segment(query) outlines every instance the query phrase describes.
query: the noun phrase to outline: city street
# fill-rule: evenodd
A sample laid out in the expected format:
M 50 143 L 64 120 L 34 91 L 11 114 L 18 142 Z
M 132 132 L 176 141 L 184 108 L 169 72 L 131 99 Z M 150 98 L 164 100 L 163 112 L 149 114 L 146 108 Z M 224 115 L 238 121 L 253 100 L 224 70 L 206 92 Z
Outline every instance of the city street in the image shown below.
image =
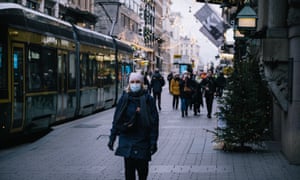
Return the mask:
M 194 116 L 191 110 L 188 117 L 182 118 L 179 110 L 173 110 L 171 104 L 172 98 L 165 85 L 162 97 L 162 109 L 160 113 L 160 133 L 158 147 L 158 152 L 154 155 L 150 164 L 149 180 L 223 180 L 276 180 L 293 180 L 300 179 L 300 166 L 290 165 L 280 151 L 279 145 L 274 142 L 265 143 L 265 150 L 245 153 L 224 152 L 218 149 L 218 144 L 212 142 L 213 138 L 213 134 L 208 131 L 213 131 L 217 124 L 217 118 L 208 119 L 206 116 L 206 108 L 202 108 L 200 116 Z M 52 127 L 52 131 L 32 142 L 24 142 L 14 146 L 0 149 L 0 180 L 67 180 L 119 180 L 124 179 L 124 174 L 123 159 L 114 155 L 107 147 L 108 138 L 114 109 L 110 109 L 87 117 Z M 215 101 L 214 113 L 217 111 L 217 106 Z

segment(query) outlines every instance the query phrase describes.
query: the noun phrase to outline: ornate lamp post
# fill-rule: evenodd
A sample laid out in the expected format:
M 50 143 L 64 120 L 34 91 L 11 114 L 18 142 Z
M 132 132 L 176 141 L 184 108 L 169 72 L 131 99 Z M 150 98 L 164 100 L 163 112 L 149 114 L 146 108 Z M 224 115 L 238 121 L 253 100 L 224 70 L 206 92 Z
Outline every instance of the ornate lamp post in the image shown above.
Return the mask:
M 111 23 L 112 24 L 111 29 L 109 35 L 112 36 L 113 36 L 113 34 L 114 28 L 118 20 L 119 14 L 119 7 L 123 4 L 117 0 L 111 0 L 103 1 L 100 0 L 96 1 L 96 4 L 100 5 L 106 15 Z M 113 18 L 112 12 L 113 13 L 115 13 L 115 17 Z
M 248 0 L 245 3 L 245 5 L 237 15 L 236 17 L 237 21 L 237 30 L 238 30 L 243 34 L 247 34 L 252 31 L 256 30 L 257 20 L 257 15 L 255 11 L 251 8 Z
M 248 45 L 248 41 L 252 33 L 256 31 L 257 21 L 257 15 L 256 13 L 250 6 L 249 0 L 245 0 L 245 6 L 239 11 L 236 17 L 236 25 L 234 28 L 234 37 L 236 40 L 236 44 L 237 53 L 237 58 L 239 61 L 242 57 L 246 57 L 247 53 Z

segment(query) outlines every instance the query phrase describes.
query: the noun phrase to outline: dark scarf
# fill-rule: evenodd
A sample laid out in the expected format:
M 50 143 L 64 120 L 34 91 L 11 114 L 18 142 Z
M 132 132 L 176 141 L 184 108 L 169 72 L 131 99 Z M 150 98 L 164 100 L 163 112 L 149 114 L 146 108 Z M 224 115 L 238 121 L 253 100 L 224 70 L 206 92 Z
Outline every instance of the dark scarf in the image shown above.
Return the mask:
M 122 118 L 120 117 L 124 117 L 123 115 L 127 108 L 128 102 L 130 98 L 133 101 L 138 102 L 140 109 L 140 115 L 141 125 L 148 128 L 150 127 L 152 120 L 152 115 L 151 115 L 149 106 L 147 103 L 146 97 L 147 97 L 144 91 L 140 91 L 138 92 L 129 92 L 125 94 L 124 95 L 124 99 L 121 105 L 120 110 L 116 116 L 115 115 L 114 123 L 118 124 L 119 123 Z M 133 120 L 134 117 L 133 118 L 129 121 Z M 128 122 L 129 124 L 133 122 Z M 136 114 L 133 115 L 135 116 Z
M 137 92 L 129 92 L 128 94 L 130 99 L 131 97 L 133 101 L 138 102 L 138 107 L 140 107 L 140 117 L 141 123 L 143 127 L 150 127 L 151 121 L 151 117 L 150 109 L 146 101 L 146 95 L 144 91 L 141 91 Z

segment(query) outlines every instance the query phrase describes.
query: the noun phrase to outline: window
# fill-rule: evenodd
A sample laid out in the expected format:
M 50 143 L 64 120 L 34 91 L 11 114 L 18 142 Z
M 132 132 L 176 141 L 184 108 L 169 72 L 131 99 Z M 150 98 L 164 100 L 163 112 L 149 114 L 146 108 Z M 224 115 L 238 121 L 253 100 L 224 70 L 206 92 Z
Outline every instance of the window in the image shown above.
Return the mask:
M 33 46 L 29 48 L 28 55 L 28 72 L 27 70 L 28 82 L 27 87 L 29 91 L 51 90 L 53 90 L 57 89 L 57 58 L 55 50 L 46 48 L 42 49 L 38 47 Z
M 91 84 L 92 86 L 96 85 L 96 72 L 97 68 L 96 70 L 97 65 L 96 62 L 95 55 L 91 55 L 89 56 L 90 66 L 90 75 L 89 75 L 91 80 Z
M 125 17 L 127 17 L 123 14 L 121 14 L 121 26 L 124 27 L 125 27 Z
M 44 13 L 51 16 L 53 15 L 52 11 L 53 12 L 51 7 L 45 7 L 45 12 Z
M 69 56 L 69 64 L 68 69 L 69 67 L 68 74 L 69 72 L 68 79 L 68 86 L 69 84 L 68 88 L 71 89 L 75 89 L 76 85 L 76 73 L 75 75 L 76 68 L 75 63 L 76 65 L 76 58 L 74 53 L 71 53 Z
M 95 71 L 94 68 L 95 68 L 92 60 L 88 54 L 81 54 L 80 70 L 81 74 L 81 86 L 84 87 L 88 86 L 92 86 L 95 80 L 94 75 L 95 77 L 94 72 Z
M 8 70 L 7 64 L 7 60 L 6 60 L 4 55 L 5 55 L 3 46 L 4 45 L 0 44 L 0 93 L 1 91 L 0 96 L 0 98 L 7 98 L 8 96 L 8 74 L 7 70 Z
M 80 73 L 81 73 L 80 77 L 81 87 L 85 87 L 87 84 L 87 54 L 81 54 L 80 57 Z
M 27 3 L 27 7 L 34 10 L 38 10 L 39 8 L 39 4 L 37 2 L 28 0 Z

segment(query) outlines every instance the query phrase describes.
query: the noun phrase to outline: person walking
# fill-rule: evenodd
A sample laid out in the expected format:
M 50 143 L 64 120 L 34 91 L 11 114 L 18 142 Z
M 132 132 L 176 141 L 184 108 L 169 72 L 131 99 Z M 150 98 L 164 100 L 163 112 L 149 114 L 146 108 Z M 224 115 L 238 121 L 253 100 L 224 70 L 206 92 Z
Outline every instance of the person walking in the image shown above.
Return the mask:
M 200 85 L 200 83 L 198 83 L 195 79 L 194 82 L 194 89 L 192 97 L 192 101 L 193 105 L 194 115 L 197 116 L 199 112 L 200 115 L 200 106 L 204 107 L 203 106 L 203 96 L 202 89 Z
M 183 75 L 182 80 L 180 82 L 180 90 L 181 108 L 181 117 L 188 116 L 188 108 L 191 102 L 191 100 L 193 92 L 192 80 L 188 72 L 185 72 Z
M 204 90 L 204 96 L 206 100 L 206 105 L 208 113 L 207 116 L 209 118 L 211 118 L 212 111 L 212 107 L 214 98 L 214 95 L 216 91 L 216 84 L 215 79 L 212 75 L 212 72 L 210 71 L 207 72 L 207 76 L 200 84 L 201 86 Z
M 134 72 L 130 74 L 129 81 L 129 85 L 118 102 L 114 115 L 108 143 L 108 148 L 113 151 L 116 138 L 118 135 L 118 146 L 115 152 L 115 155 L 124 157 L 125 175 L 125 180 L 136 180 L 136 170 L 140 180 L 146 180 L 149 172 L 149 161 L 151 161 L 151 157 L 157 150 L 157 146 L 159 126 L 159 116 L 152 96 L 143 89 L 143 75 Z
M 144 84 L 144 87 L 146 91 L 150 94 L 151 93 L 150 82 L 148 78 L 148 74 L 146 70 L 146 72 L 142 71 L 142 75 L 144 76 L 144 82 L 143 80 Z
M 168 84 L 169 86 L 168 85 L 169 89 L 169 93 L 171 93 L 171 80 L 173 79 L 174 75 L 172 71 L 167 75 Z
M 151 83 L 151 88 L 153 93 L 154 101 L 155 99 L 155 104 L 157 103 L 159 110 L 161 110 L 161 98 L 162 88 L 165 84 L 165 81 L 162 75 L 160 74 L 158 69 L 157 68 L 152 76 L 151 81 L 150 85 Z
M 173 101 L 172 105 L 173 109 L 176 109 L 177 111 L 179 102 L 180 88 L 180 82 L 179 73 L 176 73 L 174 77 L 171 81 L 170 86 L 170 91 L 173 96 Z
M 220 72 L 218 77 L 216 79 L 216 96 L 221 97 L 223 96 L 223 91 L 226 85 L 226 78 L 224 76 L 223 72 Z

